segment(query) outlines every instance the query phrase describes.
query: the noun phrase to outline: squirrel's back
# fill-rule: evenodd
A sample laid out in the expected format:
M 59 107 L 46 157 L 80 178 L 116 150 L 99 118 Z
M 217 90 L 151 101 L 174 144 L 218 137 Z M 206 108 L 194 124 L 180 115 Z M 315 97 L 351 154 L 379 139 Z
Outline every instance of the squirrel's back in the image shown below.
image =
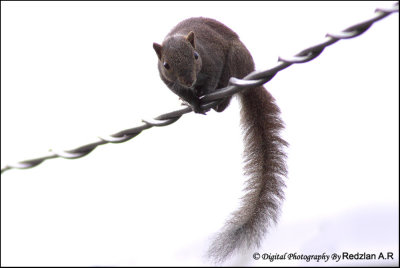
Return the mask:
M 201 39 L 206 38 L 206 40 L 213 41 L 213 38 L 220 37 L 218 38 L 223 38 L 226 40 L 232 40 L 239 39 L 238 35 L 230 29 L 223 24 L 215 20 L 210 18 L 198 17 L 193 18 L 185 19 L 175 26 L 170 32 L 167 36 L 170 36 L 176 34 L 186 34 L 190 31 L 195 31 L 197 38 Z

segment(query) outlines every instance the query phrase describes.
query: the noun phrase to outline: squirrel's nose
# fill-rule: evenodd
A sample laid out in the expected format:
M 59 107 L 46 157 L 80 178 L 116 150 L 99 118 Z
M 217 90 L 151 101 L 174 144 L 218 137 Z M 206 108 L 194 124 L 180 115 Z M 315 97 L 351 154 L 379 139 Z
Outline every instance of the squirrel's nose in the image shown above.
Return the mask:
M 179 81 L 184 85 L 188 87 L 190 87 L 194 86 L 194 85 L 196 81 L 197 80 L 187 79 L 184 78 Z

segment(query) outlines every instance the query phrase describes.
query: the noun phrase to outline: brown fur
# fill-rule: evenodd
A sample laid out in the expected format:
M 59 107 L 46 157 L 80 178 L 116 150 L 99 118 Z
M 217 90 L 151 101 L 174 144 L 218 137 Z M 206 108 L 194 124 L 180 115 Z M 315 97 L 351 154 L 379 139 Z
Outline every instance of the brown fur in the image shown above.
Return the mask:
M 221 232 L 216 237 L 210 247 L 208 254 L 216 262 L 222 262 L 235 251 L 241 248 L 259 246 L 270 225 L 276 222 L 279 212 L 280 203 L 284 197 L 283 190 L 284 185 L 283 178 L 287 175 L 284 148 L 288 144 L 278 135 L 283 127 L 283 123 L 279 117 L 280 111 L 274 99 L 264 87 L 261 86 L 239 93 L 239 98 L 241 102 L 241 122 L 243 130 L 245 150 L 244 155 L 244 166 L 245 174 L 248 178 L 241 207 L 233 213 Z M 154 43 L 153 46 L 158 56 L 158 67 L 161 79 L 166 83 L 169 88 L 192 106 L 196 112 L 203 112 L 200 106 L 199 96 L 213 92 L 227 85 L 230 77 L 242 78 L 254 70 L 254 63 L 250 53 L 232 30 L 215 20 L 206 18 L 190 18 L 179 23 L 166 37 L 162 45 Z M 214 109 L 219 112 L 223 111 L 229 104 L 231 98 L 226 98 Z M 196 60 L 195 52 L 200 56 Z M 165 63 L 170 67 L 165 69 Z

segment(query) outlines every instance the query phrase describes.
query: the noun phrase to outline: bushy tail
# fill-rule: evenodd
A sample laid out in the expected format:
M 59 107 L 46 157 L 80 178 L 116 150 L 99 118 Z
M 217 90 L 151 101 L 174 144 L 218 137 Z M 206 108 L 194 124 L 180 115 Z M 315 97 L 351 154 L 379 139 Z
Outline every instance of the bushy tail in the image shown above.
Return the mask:
M 277 221 L 280 204 L 284 197 L 283 189 L 285 185 L 283 179 L 288 174 L 285 162 L 286 156 L 283 148 L 289 144 L 279 136 L 280 130 L 284 128 L 283 121 L 279 118 L 280 110 L 271 94 L 263 87 L 258 87 L 239 94 L 241 102 L 241 124 L 243 129 L 245 150 L 244 155 L 244 171 L 247 178 L 245 192 L 240 209 L 234 212 L 226 223 L 223 229 L 216 237 L 208 251 L 209 257 L 214 261 L 218 263 L 222 262 L 236 250 L 241 248 L 259 246 L 267 231 L 269 226 Z

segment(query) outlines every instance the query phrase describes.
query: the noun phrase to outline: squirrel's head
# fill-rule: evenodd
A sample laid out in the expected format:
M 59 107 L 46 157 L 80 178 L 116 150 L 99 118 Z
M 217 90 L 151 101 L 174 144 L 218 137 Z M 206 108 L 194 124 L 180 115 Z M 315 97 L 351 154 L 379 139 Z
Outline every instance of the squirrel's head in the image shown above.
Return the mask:
M 153 43 L 153 47 L 159 59 L 159 69 L 163 77 L 172 82 L 176 82 L 185 87 L 189 88 L 193 86 L 197 79 L 197 74 L 200 72 L 202 64 L 201 58 L 199 54 L 196 50 L 194 33 L 191 31 L 186 36 L 180 35 L 176 35 L 166 38 L 162 44 Z

